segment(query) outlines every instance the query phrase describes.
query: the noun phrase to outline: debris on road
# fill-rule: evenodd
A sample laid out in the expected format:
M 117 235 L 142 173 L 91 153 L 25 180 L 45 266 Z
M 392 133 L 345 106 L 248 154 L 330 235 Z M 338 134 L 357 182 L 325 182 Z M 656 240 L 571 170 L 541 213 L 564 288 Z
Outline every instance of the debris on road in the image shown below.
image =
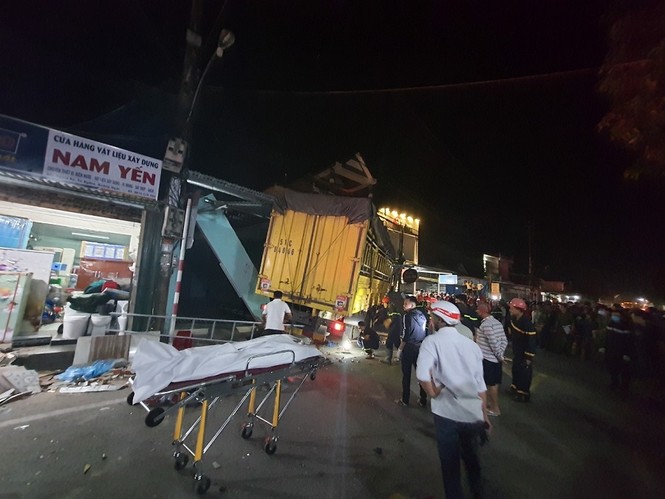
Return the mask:
M 98 392 L 115 391 L 124 388 L 128 385 L 128 379 L 134 374 L 127 366 L 127 361 L 123 359 L 109 359 L 111 360 L 98 361 L 85 366 L 72 366 L 55 378 L 61 381 L 51 386 L 51 391 L 57 391 L 61 393 L 75 393 Z
M 69 381 L 73 382 L 82 381 L 89 381 L 93 379 L 98 378 L 112 370 L 113 368 L 126 367 L 128 362 L 124 359 L 109 359 L 105 360 L 98 360 L 89 365 L 79 366 L 71 366 L 55 378 L 61 381 Z
M 127 383 L 122 384 L 93 384 L 78 386 L 64 386 L 59 389 L 59 393 L 76 393 L 97 392 L 116 391 L 126 387 Z
M 0 367 L 2 367 L 7 366 L 11 364 L 15 361 L 17 357 L 14 353 L 6 352 L 8 353 L 2 352 L 0 352 Z
M 41 392 L 41 387 L 39 383 L 39 376 L 37 372 L 33 370 L 28 370 L 22 366 L 13 366 L 0 367 L 0 390 L 6 391 L 13 389 L 21 395 Z M 17 395 L 11 395 L 11 397 L 18 398 Z M 9 395 L 5 401 L 8 401 Z

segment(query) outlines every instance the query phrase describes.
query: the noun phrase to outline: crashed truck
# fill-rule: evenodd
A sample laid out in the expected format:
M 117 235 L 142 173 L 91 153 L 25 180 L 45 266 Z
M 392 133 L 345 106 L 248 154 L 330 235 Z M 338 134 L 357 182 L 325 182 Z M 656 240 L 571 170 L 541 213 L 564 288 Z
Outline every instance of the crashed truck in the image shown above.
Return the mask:
M 299 192 L 281 187 L 275 187 L 266 192 L 272 201 L 269 214 L 262 218 L 247 214 L 242 203 L 236 205 L 216 199 L 212 194 L 200 198 L 196 220 L 198 235 L 195 245 L 187 254 L 180 310 L 187 308 L 187 298 L 212 305 L 215 309 L 189 312 L 201 317 L 228 313 L 238 316 L 239 298 L 252 319 L 259 319 L 262 308 L 277 289 L 282 291 L 284 300 L 289 303 L 293 313 L 292 333 L 310 335 L 322 340 L 326 332 L 342 335 L 348 325 L 342 321 L 346 317 L 359 314 L 380 301 L 388 293 L 395 278 L 396 255 L 387 230 L 378 216 L 370 198 L 308 193 Z M 213 274 L 219 269 L 223 271 L 224 276 Z M 212 285 L 216 290 L 203 290 Z M 237 297 L 231 297 L 231 288 Z

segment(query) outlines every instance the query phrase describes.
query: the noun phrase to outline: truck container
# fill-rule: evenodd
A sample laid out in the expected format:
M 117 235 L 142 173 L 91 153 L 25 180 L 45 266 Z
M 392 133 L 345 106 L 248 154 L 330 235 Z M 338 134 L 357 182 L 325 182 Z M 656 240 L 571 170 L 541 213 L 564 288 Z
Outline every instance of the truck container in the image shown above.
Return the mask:
M 293 305 L 298 312 L 325 319 L 336 319 L 358 313 L 381 299 L 389 291 L 392 275 L 394 253 L 386 230 L 377 216 L 370 199 L 300 193 L 281 188 L 277 188 L 270 192 L 275 198 L 257 281 L 256 293 L 271 297 L 274 291 L 282 290 L 284 300 Z

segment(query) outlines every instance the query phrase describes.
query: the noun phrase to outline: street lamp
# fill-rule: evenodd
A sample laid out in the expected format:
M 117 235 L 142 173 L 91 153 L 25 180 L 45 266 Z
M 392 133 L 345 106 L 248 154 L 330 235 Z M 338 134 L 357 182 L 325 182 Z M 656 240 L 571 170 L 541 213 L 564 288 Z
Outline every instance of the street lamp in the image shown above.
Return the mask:
M 187 156 L 192 133 L 192 119 L 197 106 L 200 92 L 209 70 L 215 62 L 222 58 L 224 51 L 232 46 L 235 41 L 235 35 L 230 30 L 222 29 L 218 38 L 217 46 L 207 63 L 205 68 L 198 81 L 183 127 L 181 137 L 173 138 L 169 140 L 163 163 L 164 169 L 175 173 L 180 174 L 185 163 Z
M 217 46 L 215 51 L 210 58 L 199 80 L 190 108 L 185 125 L 186 133 L 190 130 L 187 129 L 191 126 L 191 119 L 197 104 L 200 90 L 208 72 L 213 63 L 222 58 L 224 51 L 232 46 L 235 41 L 235 35 L 230 30 L 222 29 L 219 36 Z

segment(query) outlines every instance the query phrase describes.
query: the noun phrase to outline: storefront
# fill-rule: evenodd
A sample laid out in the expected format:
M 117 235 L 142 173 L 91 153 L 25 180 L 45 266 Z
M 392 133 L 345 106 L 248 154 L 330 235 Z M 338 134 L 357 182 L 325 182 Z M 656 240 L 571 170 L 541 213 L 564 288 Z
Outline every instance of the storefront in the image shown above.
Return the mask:
M 0 265 L 5 273 L 31 273 L 34 278 L 45 273 L 29 286 L 34 295 L 26 307 L 23 323 L 16 323 L 16 312 L 13 319 L 17 335 L 29 335 L 39 329 L 40 312 L 47 294 L 55 288 L 68 292 L 83 291 L 94 281 L 110 280 L 136 298 L 140 262 L 142 227 L 146 217 L 160 209 L 157 201 L 161 172 L 161 161 L 80 137 L 6 117 L 0 115 Z M 13 300 L 7 299 L 0 303 L 0 322 L 15 310 Z M 7 338 L 8 321 L 0 326 L 0 341 Z M 17 292 L 4 289 L 0 291 L 0 301 Z

